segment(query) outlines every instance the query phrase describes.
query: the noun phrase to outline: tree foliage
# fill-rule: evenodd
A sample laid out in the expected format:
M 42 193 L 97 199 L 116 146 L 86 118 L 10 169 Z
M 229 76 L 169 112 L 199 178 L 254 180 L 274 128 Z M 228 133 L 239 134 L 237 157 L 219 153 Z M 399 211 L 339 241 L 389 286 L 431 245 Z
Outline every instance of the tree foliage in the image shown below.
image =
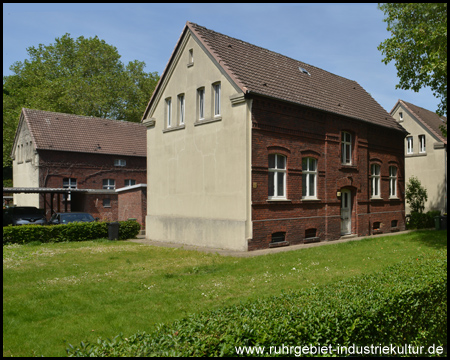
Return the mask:
M 417 177 L 413 176 L 410 178 L 406 188 L 405 194 L 405 198 L 411 209 L 411 212 L 423 213 L 425 207 L 425 203 L 428 198 L 427 191 L 422 185 L 420 181 Z
M 406 90 L 413 89 L 416 93 L 423 87 L 430 87 L 434 94 L 440 101 L 437 111 L 440 115 L 447 115 L 447 3 L 384 3 L 379 5 L 379 9 L 383 11 L 386 17 L 384 20 L 387 24 L 387 30 L 392 33 L 392 37 L 381 43 L 378 48 L 385 57 L 382 61 L 386 64 L 394 60 L 400 83 L 395 87 Z
M 64 36 L 55 39 L 55 43 L 48 45 L 31 46 L 27 50 L 30 59 L 16 62 L 9 68 L 14 74 L 3 77 L 3 166 L 8 166 L 11 162 L 9 156 L 22 107 L 35 109 L 139 122 L 159 78 L 157 72 L 149 73 L 144 72 L 145 63 L 137 60 L 130 62 L 125 66 L 120 60 L 120 56 L 116 48 L 97 37 L 72 39 L 67 32 Z

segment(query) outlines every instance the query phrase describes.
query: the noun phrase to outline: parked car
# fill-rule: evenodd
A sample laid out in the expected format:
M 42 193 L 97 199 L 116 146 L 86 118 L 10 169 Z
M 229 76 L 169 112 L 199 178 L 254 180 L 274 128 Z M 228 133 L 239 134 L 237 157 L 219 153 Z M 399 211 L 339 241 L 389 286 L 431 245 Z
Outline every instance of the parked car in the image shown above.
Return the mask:
M 66 224 L 74 222 L 94 222 L 95 220 L 93 216 L 91 214 L 83 212 L 68 212 L 66 213 L 54 213 L 50 219 L 48 224 Z
M 3 209 L 3 226 L 12 225 L 19 225 L 32 224 L 43 225 L 48 224 L 43 210 L 30 206 L 13 206 Z

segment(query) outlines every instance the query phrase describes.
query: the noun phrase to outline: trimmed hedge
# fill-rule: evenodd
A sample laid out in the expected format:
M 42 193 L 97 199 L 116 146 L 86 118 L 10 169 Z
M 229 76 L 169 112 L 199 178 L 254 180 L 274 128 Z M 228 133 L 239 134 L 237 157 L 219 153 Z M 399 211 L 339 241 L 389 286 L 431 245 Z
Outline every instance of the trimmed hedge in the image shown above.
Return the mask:
M 160 356 L 236 356 L 235 346 L 264 346 L 266 350 L 271 346 L 301 346 L 308 345 L 333 346 L 377 346 L 382 345 L 441 346 L 447 344 L 447 267 L 446 252 L 442 251 L 440 257 L 429 259 L 418 258 L 391 266 L 378 273 L 355 277 L 326 286 L 314 287 L 307 290 L 291 292 L 238 305 L 192 315 L 169 324 L 162 324 L 152 333 L 140 332 L 126 338 L 121 334 L 110 340 L 97 339 L 97 344 L 82 343 L 77 349 L 71 345 L 66 349 L 68 356 Z
M 42 243 L 72 241 L 81 241 L 92 240 L 102 238 L 108 238 L 108 222 L 97 222 L 83 223 L 77 222 L 64 225 L 31 225 L 11 226 L 3 227 L 3 244 L 23 244 L 37 241 Z M 121 221 L 119 227 L 119 240 L 123 240 L 136 237 L 140 230 L 140 225 L 135 221 Z

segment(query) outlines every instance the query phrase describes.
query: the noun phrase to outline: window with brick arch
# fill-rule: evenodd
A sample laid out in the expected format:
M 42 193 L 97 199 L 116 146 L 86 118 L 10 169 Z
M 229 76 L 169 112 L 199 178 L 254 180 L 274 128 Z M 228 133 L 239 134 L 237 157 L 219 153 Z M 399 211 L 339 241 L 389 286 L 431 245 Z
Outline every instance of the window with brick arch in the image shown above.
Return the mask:
M 352 135 L 348 132 L 342 132 L 341 137 L 341 163 L 344 165 L 351 165 L 352 163 Z
M 302 199 L 317 199 L 317 190 L 316 192 L 317 186 L 317 160 L 308 156 L 307 158 L 303 158 L 302 163 Z
M 376 164 L 372 164 L 371 167 L 371 197 L 374 198 L 381 198 L 380 191 L 380 165 Z
M 270 154 L 268 159 L 269 165 L 268 169 L 269 173 L 268 186 L 268 195 L 269 199 L 286 199 L 286 156 L 278 154 Z

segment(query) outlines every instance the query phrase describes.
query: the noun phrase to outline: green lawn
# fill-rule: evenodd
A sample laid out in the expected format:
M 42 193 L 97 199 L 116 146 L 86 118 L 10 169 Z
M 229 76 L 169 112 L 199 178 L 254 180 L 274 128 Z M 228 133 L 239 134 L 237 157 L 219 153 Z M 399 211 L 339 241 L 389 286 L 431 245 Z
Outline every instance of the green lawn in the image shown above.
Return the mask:
M 324 284 L 355 275 L 377 271 L 388 265 L 417 256 L 428 257 L 447 249 L 447 231 L 420 231 L 400 235 L 360 240 L 248 258 L 229 257 L 175 248 L 162 248 L 129 242 L 97 241 L 35 245 L 12 245 L 3 247 L 3 356 L 64 356 L 67 344 L 77 345 L 82 341 L 95 342 L 98 337 L 110 338 L 120 333 L 131 335 L 139 330 L 149 332 L 159 323 L 173 320 L 191 313 L 237 303 L 252 298 L 280 294 L 281 290 L 305 288 L 314 284 Z

